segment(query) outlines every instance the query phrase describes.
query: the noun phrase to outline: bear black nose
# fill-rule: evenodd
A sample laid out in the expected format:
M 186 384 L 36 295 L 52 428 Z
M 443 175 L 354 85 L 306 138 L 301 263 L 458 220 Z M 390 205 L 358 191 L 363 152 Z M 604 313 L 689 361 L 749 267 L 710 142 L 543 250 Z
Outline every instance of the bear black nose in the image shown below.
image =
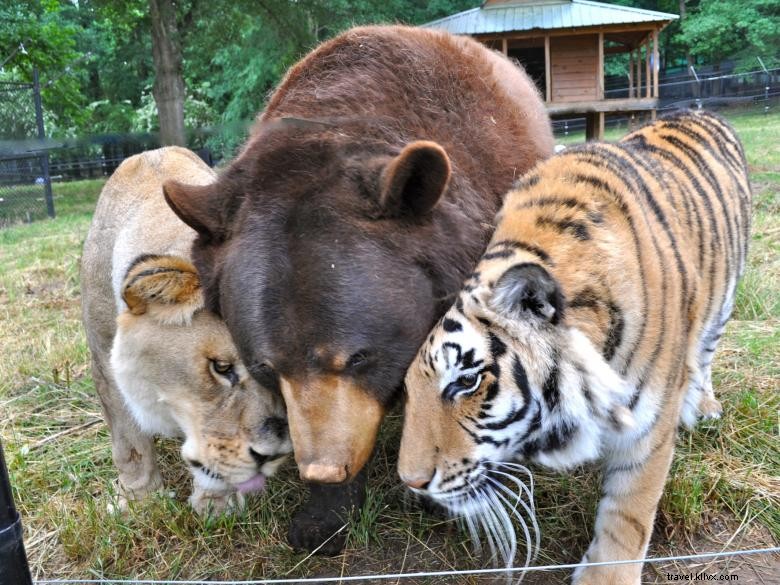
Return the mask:
M 249 451 L 251 455 L 255 461 L 259 469 L 266 461 L 268 461 L 270 456 L 260 454 L 250 447 Z
M 263 431 L 271 433 L 283 440 L 287 438 L 288 430 L 288 424 L 286 418 L 276 417 L 270 417 L 263 423 Z

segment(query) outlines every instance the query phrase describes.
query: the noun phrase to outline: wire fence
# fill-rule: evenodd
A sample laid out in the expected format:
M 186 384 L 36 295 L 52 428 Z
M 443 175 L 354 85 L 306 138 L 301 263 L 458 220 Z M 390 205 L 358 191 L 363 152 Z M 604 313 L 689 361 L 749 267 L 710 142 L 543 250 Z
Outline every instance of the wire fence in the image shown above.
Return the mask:
M 658 113 L 681 108 L 719 110 L 738 107 L 755 110 L 757 109 L 767 113 L 780 102 L 780 68 L 766 69 L 761 59 L 757 58 L 758 69 L 744 72 L 721 72 L 731 70 L 727 64 L 720 64 L 699 68 L 691 67 L 685 72 L 663 75 L 659 79 Z M 554 133 L 559 137 L 584 131 L 586 124 L 584 116 L 553 120 Z M 605 99 L 619 99 L 629 97 L 629 88 L 627 80 L 619 76 L 614 76 L 606 81 Z M 610 115 L 605 122 L 606 127 L 623 127 L 644 121 L 642 115 Z
M 49 169 L 49 151 L 41 146 L 40 140 L 44 140 L 45 134 L 38 71 L 33 69 L 33 83 L 0 82 L 0 130 L 3 141 L 0 151 L 0 227 L 21 221 L 31 221 L 45 216 L 54 217 L 55 213 Z M 23 149 L 7 145 L 25 143 L 25 139 L 34 137 L 38 139 L 31 148 Z
M 424 579 L 439 577 L 490 576 L 508 576 L 537 572 L 548 572 L 562 570 L 569 570 L 588 567 L 598 567 L 642 563 L 655 564 L 698 560 L 773 554 L 780 553 L 780 546 L 770 548 L 712 552 L 695 554 L 624 560 L 521 567 L 398 573 L 392 573 L 350 576 L 293 578 L 249 580 L 166 580 L 122 579 L 42 579 L 34 581 L 36 585 L 210 585 L 267 585 L 364 582 L 393 580 Z

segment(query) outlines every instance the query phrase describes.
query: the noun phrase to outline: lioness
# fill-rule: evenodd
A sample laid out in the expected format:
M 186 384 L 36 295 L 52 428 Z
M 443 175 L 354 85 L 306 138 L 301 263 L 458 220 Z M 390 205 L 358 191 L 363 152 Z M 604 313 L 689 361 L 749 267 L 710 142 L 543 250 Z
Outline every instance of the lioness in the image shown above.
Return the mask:
M 215 174 L 193 153 L 183 148 L 168 147 L 131 157 L 122 163 L 104 186 L 84 247 L 81 269 L 83 319 L 92 356 L 93 379 L 111 432 L 113 460 L 119 471 L 120 505 L 160 488 L 162 483 L 154 452 L 153 435 L 183 436 L 182 456 L 192 471 L 194 488 L 189 502 L 197 512 L 219 512 L 243 501 L 243 493 L 260 490 L 291 449 L 283 401 L 255 381 L 244 366 L 223 321 L 204 308 L 204 299 L 198 275 L 188 258 L 195 232 L 178 219 L 165 203 L 161 187 L 163 180 L 174 179 L 203 185 L 215 180 Z

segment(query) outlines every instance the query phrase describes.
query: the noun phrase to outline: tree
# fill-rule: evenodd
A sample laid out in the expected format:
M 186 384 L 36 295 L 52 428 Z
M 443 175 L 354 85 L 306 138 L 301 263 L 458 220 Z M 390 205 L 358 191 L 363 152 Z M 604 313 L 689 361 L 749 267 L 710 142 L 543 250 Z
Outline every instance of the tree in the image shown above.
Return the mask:
M 155 71 L 153 93 L 157 107 L 160 124 L 160 142 L 164 145 L 187 145 L 184 130 L 184 109 L 185 89 L 182 62 L 182 51 L 177 22 L 176 8 L 172 0 L 150 0 L 152 48 Z
M 755 68 L 757 64 L 756 56 L 760 56 L 768 66 L 778 63 L 777 49 L 780 44 L 780 0 L 733 0 L 726 2 L 715 0 L 702 0 L 697 8 L 693 8 L 687 13 L 682 25 L 681 39 L 690 49 L 691 53 L 706 62 L 715 62 L 730 58 L 735 59 L 741 68 Z

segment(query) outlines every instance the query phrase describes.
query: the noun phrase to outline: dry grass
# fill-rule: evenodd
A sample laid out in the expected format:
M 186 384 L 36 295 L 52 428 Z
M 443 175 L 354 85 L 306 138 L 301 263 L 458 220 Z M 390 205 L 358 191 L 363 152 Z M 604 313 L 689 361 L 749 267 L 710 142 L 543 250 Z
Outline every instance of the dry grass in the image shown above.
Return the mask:
M 88 354 L 80 323 L 77 261 L 100 185 L 97 181 L 57 186 L 58 219 L 0 230 L 0 341 L 4 358 L 0 363 L 0 437 L 5 445 L 17 501 L 25 521 L 27 546 L 34 574 L 39 577 L 236 578 L 330 575 L 483 567 L 487 560 L 475 557 L 466 538 L 451 522 L 422 512 L 398 485 L 394 467 L 401 413 L 391 415 L 380 439 L 381 447 L 372 468 L 369 497 L 358 522 L 349 527 L 348 550 L 339 557 L 327 559 L 296 554 L 286 544 L 285 534 L 289 517 L 304 495 L 292 467 L 269 482 L 269 489 L 241 515 L 213 520 L 197 519 L 187 507 L 188 481 L 174 441 L 159 442 L 169 493 L 135 505 L 125 517 L 107 512 L 115 477 L 108 438 L 88 370 Z M 660 509 L 653 544 L 656 553 L 768 545 L 780 542 L 780 441 L 778 431 L 780 360 L 780 157 L 780 114 L 737 116 L 734 121 L 747 146 L 756 198 L 750 267 L 741 288 L 736 313 L 716 359 L 716 390 L 724 405 L 725 417 L 679 437 L 674 465 Z M 538 564 L 577 561 L 589 540 L 597 497 L 597 471 L 587 469 L 565 476 L 537 470 L 537 504 L 544 539 Z M 566 572 L 525 582 L 566 583 Z M 488 583 L 492 579 L 465 578 L 424 582 Z M 647 580 L 665 582 L 662 572 L 647 568 Z M 759 561 L 730 566 L 730 570 L 747 571 Z

